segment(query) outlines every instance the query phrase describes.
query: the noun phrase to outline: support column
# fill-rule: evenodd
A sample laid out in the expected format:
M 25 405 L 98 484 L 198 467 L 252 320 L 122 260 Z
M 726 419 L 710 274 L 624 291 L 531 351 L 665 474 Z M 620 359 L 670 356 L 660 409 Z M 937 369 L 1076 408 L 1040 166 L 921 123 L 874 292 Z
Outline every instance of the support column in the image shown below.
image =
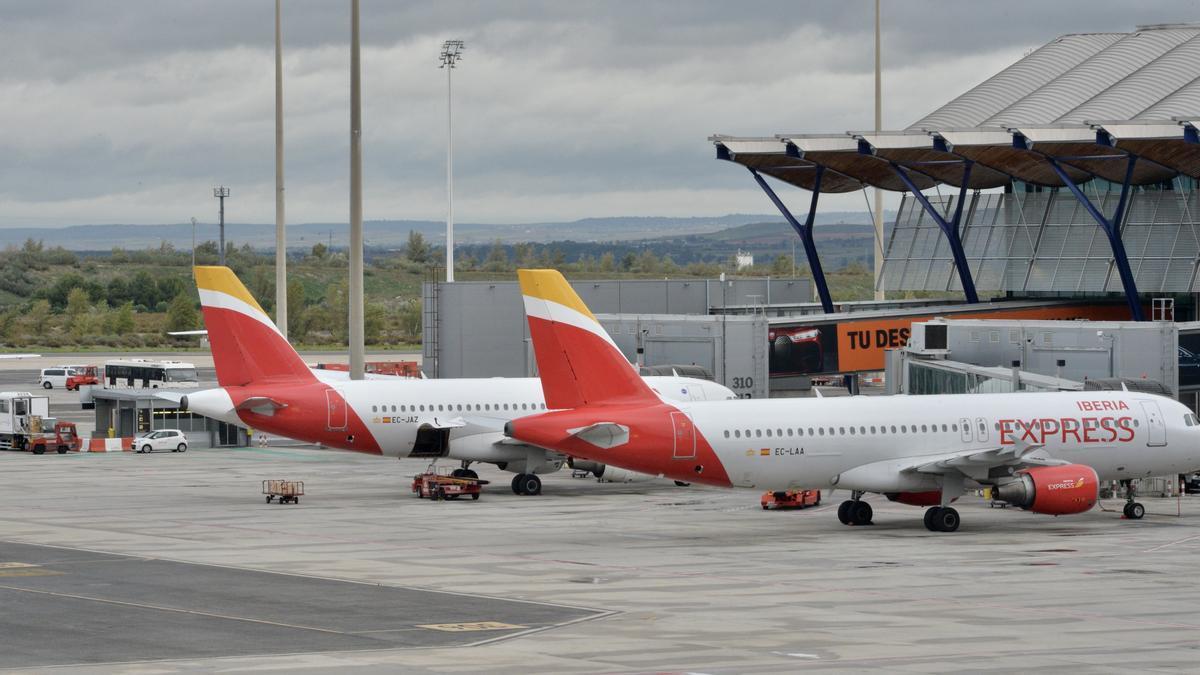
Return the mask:
M 824 313 L 834 313 L 834 308 L 819 256 L 816 250 L 812 229 L 814 223 L 824 168 L 817 164 L 809 211 L 804 223 L 800 223 L 792 214 L 761 175 L 753 168 L 748 168 L 758 184 L 801 238 L 806 255 Z
M 931 218 L 933 218 L 945 235 L 950 246 L 965 297 L 968 303 L 979 303 L 972 275 L 965 254 L 959 232 L 959 228 L 973 162 L 965 159 L 963 177 L 953 218 L 949 222 L 945 219 L 911 180 L 905 170 L 895 162 L 889 162 L 893 170 Z
M 1136 284 L 1122 239 L 1120 230 L 1123 219 L 1132 177 L 1137 159 L 1136 155 L 1128 155 L 1127 167 L 1119 200 L 1114 215 L 1111 220 L 1105 217 L 1087 197 L 1054 158 L 1046 157 L 1047 161 L 1063 183 L 1102 229 L 1108 238 L 1130 311 L 1132 319 L 1136 321 L 1144 321 L 1145 319 Z

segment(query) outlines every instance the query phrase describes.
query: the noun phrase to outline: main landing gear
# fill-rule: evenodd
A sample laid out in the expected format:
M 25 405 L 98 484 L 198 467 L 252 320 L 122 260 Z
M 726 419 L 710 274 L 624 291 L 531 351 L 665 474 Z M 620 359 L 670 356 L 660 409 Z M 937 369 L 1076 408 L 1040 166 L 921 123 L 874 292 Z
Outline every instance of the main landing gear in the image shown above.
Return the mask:
M 452 477 L 459 478 L 478 479 L 478 475 L 475 471 L 465 467 L 453 470 L 451 474 Z
M 1131 480 L 1123 480 L 1122 483 L 1126 491 L 1126 503 L 1123 509 L 1124 518 L 1136 520 L 1142 519 L 1145 514 L 1145 509 L 1143 505 L 1135 501 L 1136 493 L 1136 488 Z
M 511 486 L 514 494 L 521 495 L 534 496 L 540 494 L 542 486 L 540 478 L 535 474 L 517 474 L 512 480 Z
M 858 491 L 853 491 L 851 500 L 847 500 L 840 504 L 838 510 L 838 519 L 842 524 L 860 526 L 872 524 L 873 510 L 870 504 L 860 500 L 864 492 Z
M 928 530 L 936 532 L 954 532 L 959 528 L 960 522 L 960 517 L 957 511 L 951 507 L 934 506 L 926 510 L 924 517 L 924 525 Z

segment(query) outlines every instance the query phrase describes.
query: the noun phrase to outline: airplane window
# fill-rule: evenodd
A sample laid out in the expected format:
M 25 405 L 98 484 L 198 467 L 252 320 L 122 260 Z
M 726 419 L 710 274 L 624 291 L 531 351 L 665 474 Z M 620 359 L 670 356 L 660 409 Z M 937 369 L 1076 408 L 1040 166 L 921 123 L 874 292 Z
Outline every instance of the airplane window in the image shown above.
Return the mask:
M 862 436 L 866 434 L 866 427 L 864 426 L 860 426 L 859 428 L 859 432 Z
M 762 430 L 760 429 L 756 430 L 755 429 L 755 433 L 756 437 L 761 437 L 762 435 Z
M 979 431 L 982 432 L 986 431 L 986 427 L 985 423 L 981 422 L 979 424 Z
M 958 425 L 955 423 L 951 425 L 952 432 L 953 431 L 957 432 L 958 430 Z
M 794 435 L 794 429 L 790 428 L 789 427 L 786 431 L 787 435 L 790 437 Z
M 945 423 L 941 425 L 943 433 L 948 431 L 948 427 Z
M 730 438 L 730 432 L 727 430 L 725 430 L 724 433 L 724 437 L 726 438 Z
M 766 435 L 767 437 L 771 437 L 772 435 L 772 431 L 769 429 L 766 430 Z
M 994 423 L 994 429 L 998 431 L 999 429 L 999 423 L 997 422 L 998 423 Z M 1040 420 L 1039 422 L 1039 427 L 1040 425 Z
M 1140 423 L 1138 419 L 1135 419 L 1134 418 L 1133 423 L 1135 427 L 1139 427 L 1140 425 Z
M 490 411 L 491 407 L 490 408 L 490 404 L 484 404 L 484 409 Z
M 849 426 L 849 431 L 850 435 L 855 435 L 855 429 L 852 425 L 850 428 Z
M 921 431 L 922 433 L 926 433 L 927 431 L 927 426 L 923 424 L 922 426 L 921 424 Z
M 804 434 L 804 429 L 802 428 L 798 428 L 795 430 L 797 436 L 803 436 Z
M 736 438 L 740 438 L 742 436 L 741 431 L 742 430 L 734 430 L 734 434 Z
M 818 429 L 819 435 L 824 436 L 825 434 L 825 429 L 821 427 L 818 427 Z
M 838 431 L 839 435 L 844 435 L 845 433 L 845 428 L 841 427 L 840 426 Z
M 891 425 L 891 433 L 893 434 L 897 433 L 897 428 L 895 425 Z
M 373 405 L 372 408 L 372 412 L 377 412 L 377 407 Z
M 901 425 L 900 428 L 900 432 L 903 433 L 907 433 L 907 430 L 906 425 Z
M 781 429 L 777 429 L 776 431 L 776 435 L 779 437 L 781 437 L 783 436 L 783 432 Z
M 809 428 L 808 430 L 808 434 L 809 436 L 813 436 L 814 434 L 814 430 L 813 428 Z
M 443 405 L 441 404 L 438 405 L 438 410 L 441 411 L 445 410 L 444 409 Z

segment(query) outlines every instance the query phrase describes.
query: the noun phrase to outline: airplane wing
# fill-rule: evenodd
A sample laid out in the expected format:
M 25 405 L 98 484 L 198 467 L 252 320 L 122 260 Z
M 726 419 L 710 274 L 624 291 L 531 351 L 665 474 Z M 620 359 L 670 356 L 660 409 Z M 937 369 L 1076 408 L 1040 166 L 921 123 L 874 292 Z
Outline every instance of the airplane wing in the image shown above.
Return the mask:
M 838 477 L 837 486 L 883 493 L 937 489 L 939 485 L 951 492 L 961 491 L 964 481 L 987 481 L 992 469 L 1000 467 L 1024 468 L 1036 466 L 1048 466 L 1068 464 L 1064 461 L 1051 458 L 1043 450 L 1043 445 L 1016 444 L 927 454 L 884 460 L 858 466 L 843 472 Z
M 944 474 L 955 471 L 971 478 L 986 478 L 989 470 L 996 467 L 1007 466 L 1022 468 L 1029 466 L 1063 465 L 1069 462 L 1052 459 L 1039 452 L 1044 446 L 1040 444 L 1021 444 L 955 452 L 937 456 L 924 456 L 915 458 L 900 470 L 907 473 Z

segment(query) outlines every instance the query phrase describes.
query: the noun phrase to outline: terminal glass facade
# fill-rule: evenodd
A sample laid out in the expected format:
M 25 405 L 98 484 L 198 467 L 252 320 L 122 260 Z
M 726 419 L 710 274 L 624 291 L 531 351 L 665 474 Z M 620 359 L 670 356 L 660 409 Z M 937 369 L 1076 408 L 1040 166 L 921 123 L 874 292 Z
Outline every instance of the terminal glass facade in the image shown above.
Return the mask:
M 1073 294 L 1122 292 L 1121 281 L 1113 263 L 1109 240 L 1078 200 L 1067 190 L 1034 188 L 1017 182 L 1008 192 L 969 194 L 964 205 L 963 245 L 978 291 L 1027 293 L 1031 292 Z M 1200 194 L 1191 178 L 1178 178 L 1168 184 L 1131 188 L 1122 237 L 1140 294 L 1200 292 L 1196 266 L 1200 260 Z M 905 194 L 886 248 L 883 285 L 889 291 L 955 291 L 962 290 L 945 236 L 916 200 Z M 1080 187 L 1107 217 L 1113 214 L 1120 196 L 1120 186 L 1097 179 Z M 958 193 L 929 195 L 930 202 L 952 215 Z

